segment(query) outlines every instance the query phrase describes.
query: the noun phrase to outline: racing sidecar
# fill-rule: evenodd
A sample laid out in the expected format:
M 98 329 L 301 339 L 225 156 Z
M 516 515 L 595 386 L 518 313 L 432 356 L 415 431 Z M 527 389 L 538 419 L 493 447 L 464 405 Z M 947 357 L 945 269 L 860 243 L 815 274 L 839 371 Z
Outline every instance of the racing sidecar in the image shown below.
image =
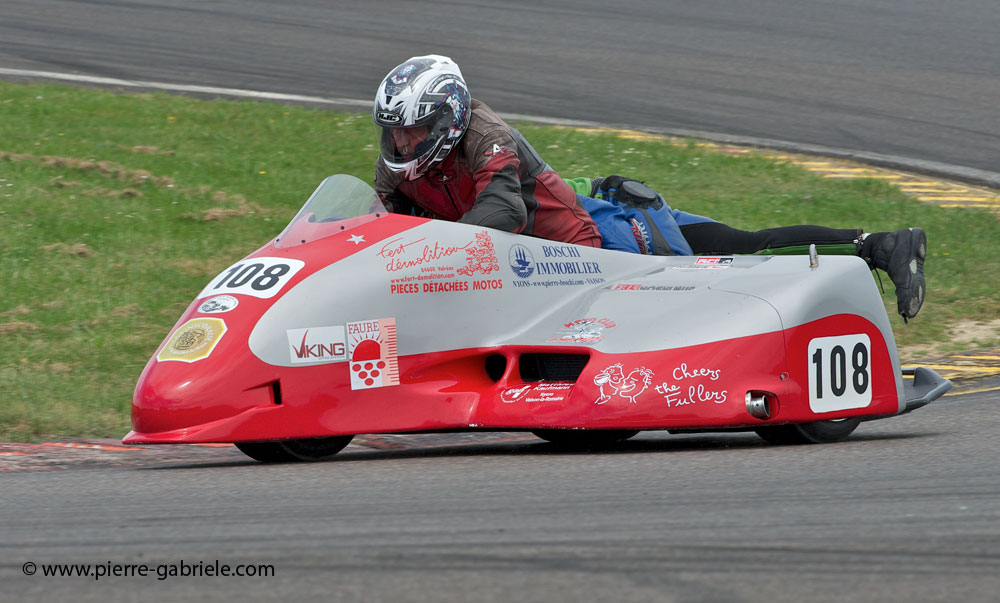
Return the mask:
M 327 177 L 278 237 L 221 272 L 200 292 L 143 369 L 132 402 L 133 430 L 122 440 L 128 444 L 232 442 L 251 457 L 264 461 L 325 459 L 344 448 L 355 434 L 470 430 L 527 431 L 559 444 L 590 445 L 618 442 L 643 430 L 697 431 L 752 430 L 773 443 L 833 442 L 847 437 L 861 421 L 895 416 L 926 404 L 946 392 L 951 384 L 926 367 L 902 373 L 887 313 L 864 260 L 845 256 L 662 257 L 583 247 L 462 224 L 387 213 L 367 184 L 349 175 Z

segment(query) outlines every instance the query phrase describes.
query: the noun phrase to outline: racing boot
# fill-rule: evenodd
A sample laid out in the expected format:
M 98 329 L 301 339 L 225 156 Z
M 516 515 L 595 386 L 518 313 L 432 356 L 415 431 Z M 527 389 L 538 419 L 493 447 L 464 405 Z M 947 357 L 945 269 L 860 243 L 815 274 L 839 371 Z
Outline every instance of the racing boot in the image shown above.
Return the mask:
M 872 269 L 882 269 L 888 274 L 896 289 L 897 303 L 897 312 L 906 320 L 916 316 L 924 301 L 926 289 L 923 266 L 926 255 L 926 234 L 919 228 L 910 228 L 889 232 L 871 233 L 864 238 L 859 254 L 869 265 Z
M 603 189 L 603 185 L 606 178 L 600 177 L 591 179 L 591 191 L 590 195 L 591 198 L 600 199 L 604 197 L 598 196 L 604 193 Z
M 617 175 L 613 175 L 608 177 L 591 179 L 591 191 L 590 196 L 597 199 L 612 200 L 636 209 L 647 210 L 651 207 L 659 210 L 665 202 L 660 194 L 649 187 L 642 181 Z

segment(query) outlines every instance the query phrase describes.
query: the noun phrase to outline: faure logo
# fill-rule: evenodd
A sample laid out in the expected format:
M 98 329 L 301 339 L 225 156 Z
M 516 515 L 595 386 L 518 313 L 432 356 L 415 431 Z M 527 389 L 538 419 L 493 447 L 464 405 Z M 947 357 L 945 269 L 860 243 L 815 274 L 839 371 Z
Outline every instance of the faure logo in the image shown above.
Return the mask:
M 352 390 L 386 387 L 399 384 L 398 349 L 395 318 L 384 318 L 375 320 L 361 321 L 347 324 L 350 385 Z
M 516 244 L 510 248 L 509 259 L 510 266 L 515 275 L 521 278 L 529 278 L 534 272 L 534 260 L 533 256 L 528 248 L 520 244 Z
M 402 122 L 403 118 L 398 114 L 392 112 L 384 111 L 379 111 L 376 115 L 378 121 L 383 123 L 390 124 L 398 124 Z

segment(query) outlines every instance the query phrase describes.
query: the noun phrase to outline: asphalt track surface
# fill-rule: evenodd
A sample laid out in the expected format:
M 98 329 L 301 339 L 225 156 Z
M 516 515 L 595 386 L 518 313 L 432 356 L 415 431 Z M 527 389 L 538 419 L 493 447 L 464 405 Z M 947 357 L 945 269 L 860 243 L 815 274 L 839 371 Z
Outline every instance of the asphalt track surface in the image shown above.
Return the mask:
M 0 5 L 0 68 L 7 68 L 277 92 L 370 101 L 383 74 L 411 55 L 435 52 L 452 56 L 462 67 L 474 95 L 503 113 L 583 121 L 806 150 L 931 171 L 1000 188 L 1000 65 L 996 50 L 1000 19 L 995 0 L 910 1 L 906 0 L 764 1 L 715 0 L 680 2 L 569 0 L 416 2 L 408 0 L 325 2 L 318 0 L 212 0 L 1 0 Z
M 523 601 L 995 601 L 1000 584 L 1000 484 L 996 470 L 1000 419 L 992 393 L 948 396 L 909 415 L 863 424 L 849 440 L 831 445 L 787 447 L 768 446 L 752 434 L 643 434 L 607 453 L 568 453 L 518 433 L 478 440 L 461 434 L 396 438 L 394 446 L 351 446 L 331 462 L 303 465 L 262 465 L 244 458 L 232 448 L 154 447 L 152 452 L 104 452 L 72 471 L 57 466 L 21 473 L 1 473 L 0 599 L 97 601 L 276 600 L 494 602 Z M 179 566 L 181 560 L 190 565 L 273 565 L 269 577 L 112 577 L 92 578 L 43 576 L 43 564 Z M 25 563 L 34 563 L 35 575 L 25 575 Z
M 76 451 L 75 461 L 32 465 L 29 452 L 0 457 L 18 472 L 0 474 L 0 600 L 266 600 L 308 597 L 339 601 L 995 601 L 1000 588 L 1000 483 L 996 379 L 902 417 L 865 424 L 845 443 L 806 447 L 770 447 L 752 435 L 671 435 L 646 433 L 608 453 L 566 453 L 527 437 L 445 435 L 366 441 L 325 464 L 267 466 L 246 460 L 232 448 L 157 448 L 141 451 Z M 872 2 L 526 3 L 362 3 L 219 1 L 207 2 L 0 0 L 0 67 L 355 99 L 369 99 L 382 73 L 407 56 L 436 50 L 459 60 L 477 95 L 505 112 L 639 128 L 712 133 L 902 159 L 917 168 L 926 163 L 990 182 L 1000 153 L 1000 68 L 995 51 L 1000 15 L 991 0 L 962 0 L 948 3 Z M 43 563 L 165 565 L 181 563 L 271 564 L 275 575 L 256 578 L 186 577 L 44 577 Z

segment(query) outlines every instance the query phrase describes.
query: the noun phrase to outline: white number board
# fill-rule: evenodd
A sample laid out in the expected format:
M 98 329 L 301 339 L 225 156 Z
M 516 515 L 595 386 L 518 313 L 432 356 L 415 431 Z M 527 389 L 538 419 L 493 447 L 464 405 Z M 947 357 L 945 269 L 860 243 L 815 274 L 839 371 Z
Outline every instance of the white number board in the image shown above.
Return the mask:
M 271 298 L 277 294 L 299 269 L 303 268 L 306 263 L 298 259 L 265 257 L 255 257 L 239 261 L 222 272 L 198 295 L 198 299 L 214 294 L 240 294 L 263 298 Z
M 810 407 L 813 412 L 820 413 L 866 407 L 872 402 L 871 342 L 867 334 L 852 334 L 840 336 L 818 338 L 811 340 L 808 347 L 809 385 L 809 399 Z

